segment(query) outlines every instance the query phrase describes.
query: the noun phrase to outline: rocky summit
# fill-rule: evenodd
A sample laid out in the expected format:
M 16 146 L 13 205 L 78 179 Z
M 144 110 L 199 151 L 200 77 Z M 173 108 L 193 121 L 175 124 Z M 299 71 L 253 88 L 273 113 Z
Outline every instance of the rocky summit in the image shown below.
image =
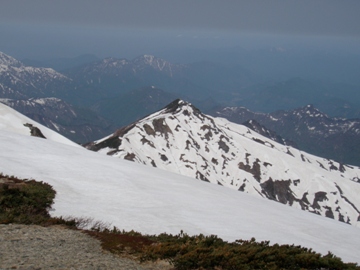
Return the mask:
M 307 211 L 357 226 L 360 226 L 360 201 L 358 197 L 360 190 L 360 168 L 339 163 L 332 160 L 318 157 L 299 150 L 290 146 L 280 144 L 255 132 L 244 125 L 235 124 L 223 118 L 216 118 L 204 114 L 191 104 L 181 100 L 175 100 L 163 109 L 127 126 L 120 129 L 103 139 L 86 144 L 86 148 L 119 158 L 133 161 L 177 173 L 251 194 L 260 197 L 272 200 Z

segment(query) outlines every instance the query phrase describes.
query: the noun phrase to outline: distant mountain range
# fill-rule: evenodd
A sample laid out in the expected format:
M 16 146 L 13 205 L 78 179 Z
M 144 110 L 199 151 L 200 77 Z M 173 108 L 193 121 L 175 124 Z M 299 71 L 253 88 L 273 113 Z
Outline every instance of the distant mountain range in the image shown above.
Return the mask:
M 219 108 L 211 112 L 211 115 L 225 118 L 232 122 L 240 124 L 250 120 L 254 120 L 264 126 L 275 132 L 283 138 L 289 139 L 294 142 L 298 148 L 313 154 L 326 157 L 348 164 L 360 165 L 360 152 L 358 151 L 360 144 L 360 119 L 352 119 L 334 118 L 330 117 L 311 105 L 308 105 L 303 107 L 287 111 L 278 111 L 270 113 L 264 113 L 254 112 L 242 107 L 229 107 Z
M 278 110 L 290 110 L 312 104 L 319 109 L 332 117 L 353 118 L 360 118 L 360 86 L 348 84 L 325 81 L 307 80 L 300 78 L 293 78 L 282 81 L 261 83 L 242 88 L 232 94 L 233 106 L 238 106 L 245 107 L 254 111 L 265 112 L 269 113 Z
M 335 161 L 314 156 L 294 148 L 277 143 L 251 130 L 245 126 L 232 123 L 222 118 L 216 118 L 203 114 L 194 106 L 181 100 L 175 100 L 163 109 L 116 131 L 103 139 L 87 144 L 86 148 L 119 158 L 133 161 L 227 187 L 272 200 L 307 211 L 355 225 L 360 222 L 360 206 L 356 190 L 360 189 L 360 168 L 341 164 Z
M 262 134 L 285 144 L 294 146 L 311 153 L 354 165 L 360 165 L 359 151 L 352 150 L 358 148 L 358 136 L 356 131 L 359 115 L 360 92 L 357 87 L 341 84 L 328 84 L 296 78 L 281 82 L 266 82 L 255 84 L 258 79 L 255 74 L 235 64 L 229 65 L 212 62 L 200 62 L 183 65 L 177 64 L 149 55 L 142 55 L 132 60 L 111 58 L 98 60 L 91 56 L 87 56 L 59 61 L 69 68 L 60 73 L 50 68 L 32 67 L 24 64 L 8 55 L 0 53 L 0 97 L 3 102 L 79 143 L 92 141 L 105 136 L 117 128 L 128 125 L 137 120 L 162 108 L 177 97 L 191 102 L 204 112 L 211 115 L 225 117 L 236 123 L 243 123 L 247 121 L 248 126 L 259 132 L 263 129 L 268 131 Z M 257 111 L 270 112 L 280 118 L 279 113 L 272 113 L 276 108 L 283 108 L 290 112 L 282 121 L 271 121 L 271 117 L 256 113 L 245 113 L 244 117 L 226 113 L 222 108 L 229 108 L 229 104 L 238 106 L 244 105 Z M 292 110 L 305 106 L 311 103 L 329 116 L 312 118 L 311 125 L 315 130 L 308 129 L 305 124 L 301 124 L 307 115 L 299 109 L 304 116 L 300 119 L 290 117 Z M 358 117 L 348 121 L 333 116 Z
M 19 61 L 1 52 L 0 59 L 1 70 L 0 75 L 3 91 L 2 98 L 20 98 L 47 97 L 54 96 L 80 106 L 89 106 L 103 99 L 116 97 L 129 91 L 151 86 L 178 95 L 176 96 L 197 104 L 205 105 L 204 100 L 213 99 L 216 103 L 234 106 L 243 106 L 256 111 L 271 112 L 280 109 L 287 110 L 311 104 L 332 116 L 351 118 L 360 117 L 360 110 L 358 105 L 360 101 L 359 85 L 310 80 L 299 78 L 287 79 L 283 81 L 267 81 L 248 69 L 235 63 L 227 64 L 216 62 L 198 62 L 186 64 L 176 64 L 151 55 L 143 55 L 131 60 L 126 59 L 108 58 L 97 60 L 95 56 L 85 55 L 77 58 L 59 60 L 67 69 L 62 68 L 60 73 L 50 68 L 27 66 Z M 200 107 L 204 112 L 212 107 Z M 22 86 L 21 82 L 26 83 L 26 87 Z M 31 60 L 26 62 L 32 64 Z
M 0 53 L 0 98 L 16 98 L 43 97 L 56 95 L 65 88 L 65 86 L 71 83 L 71 79 L 60 73 L 50 68 L 41 68 L 26 66 L 19 61 L 1 52 Z
M 255 82 L 255 76 L 250 71 L 238 66 L 227 66 L 222 64 L 207 62 L 203 62 L 188 64 L 179 64 L 171 63 L 163 59 L 150 55 L 142 55 L 132 60 L 112 58 L 107 58 L 77 67 L 62 71 L 76 83 L 76 93 L 81 93 L 82 96 L 87 96 L 87 100 L 94 101 L 101 99 L 116 97 L 131 90 L 152 86 L 174 94 L 181 98 L 185 98 L 192 101 L 201 101 L 210 98 L 226 101 L 228 97 L 224 92 L 236 91 L 239 87 L 248 86 Z M 79 100 L 74 96 L 75 100 L 80 103 L 85 101 Z

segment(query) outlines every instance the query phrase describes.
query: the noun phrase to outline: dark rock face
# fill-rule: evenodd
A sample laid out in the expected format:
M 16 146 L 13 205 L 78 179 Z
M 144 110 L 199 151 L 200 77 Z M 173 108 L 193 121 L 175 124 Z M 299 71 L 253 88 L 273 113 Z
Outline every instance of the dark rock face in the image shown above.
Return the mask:
M 252 163 L 254 164 L 251 166 L 249 165 L 249 161 L 250 160 L 246 159 L 247 164 L 245 164 L 242 162 L 241 161 L 238 165 L 239 169 L 243 170 L 252 174 L 257 181 L 260 182 L 261 178 L 261 167 L 259 163 L 260 162 L 257 158 L 256 161 Z
M 268 198 L 282 203 L 292 205 L 293 203 L 296 199 L 290 187 L 291 183 L 291 180 L 281 180 L 283 181 L 274 180 L 270 178 L 270 179 L 265 182 L 264 181 L 261 185 L 262 189 L 262 193 Z
M 112 137 L 108 139 L 101 142 L 97 144 L 91 143 L 83 145 L 86 148 L 93 151 L 98 151 L 103 148 L 109 147 L 110 148 L 116 148 L 121 145 L 121 139 L 118 138 L 120 137 Z
M 27 123 L 23 125 L 27 127 L 31 130 L 30 131 L 31 136 L 42 138 L 43 138 L 47 139 L 46 138 L 42 133 L 40 129 L 32 125 L 32 124 Z
M 324 208 L 328 210 L 325 212 L 325 216 L 329 218 L 334 219 L 334 214 L 331 208 L 332 207 L 325 206 Z
M 320 209 L 320 206 L 318 202 L 321 202 L 329 199 L 327 197 L 326 195 L 328 194 L 326 192 L 320 191 L 315 193 L 315 196 L 312 206 L 314 209 Z
M 177 99 L 167 105 L 165 108 L 165 113 L 175 113 L 177 110 L 181 109 L 182 106 L 180 105 L 182 104 L 180 99 Z
M 224 140 L 224 137 L 221 137 L 221 139 L 218 143 L 219 147 L 220 150 L 221 148 L 224 152 L 228 153 L 230 148 L 229 147 Z
M 128 153 L 124 158 L 124 159 L 132 161 L 134 161 L 136 156 L 134 153 Z
M 202 115 L 201 111 L 197 108 L 191 104 L 187 103 L 180 99 L 177 99 L 175 100 L 166 106 L 165 105 L 164 112 L 165 113 L 174 113 L 178 111 L 181 111 L 184 106 L 190 106 L 192 110 L 192 113 L 196 116 Z M 183 114 L 185 115 L 189 115 L 189 111 L 185 110 L 183 110 Z
M 155 132 L 153 128 L 149 125 L 148 124 L 144 124 L 143 127 L 146 132 L 148 135 L 155 136 Z
M 155 132 L 159 132 L 165 136 L 166 138 L 168 135 L 168 133 L 172 133 L 171 129 L 168 127 L 164 121 L 166 119 L 162 118 L 159 118 L 161 119 L 157 119 L 153 120 L 153 124 L 155 131 Z

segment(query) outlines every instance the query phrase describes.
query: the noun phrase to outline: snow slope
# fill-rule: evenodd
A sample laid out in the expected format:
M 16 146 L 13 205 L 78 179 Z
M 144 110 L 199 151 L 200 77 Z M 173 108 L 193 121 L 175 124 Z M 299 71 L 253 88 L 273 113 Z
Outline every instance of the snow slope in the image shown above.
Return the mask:
M 360 227 L 360 168 L 341 164 L 335 161 L 315 156 L 289 146 L 282 145 L 251 130 L 245 126 L 232 123 L 223 118 L 216 118 L 203 114 L 191 104 L 181 100 L 176 100 L 163 109 L 117 131 L 110 136 L 86 146 L 90 149 L 124 159 L 170 171 L 244 192 L 263 198 L 277 201 L 290 206 L 348 223 Z
M 26 135 L 30 136 L 30 131 L 29 127 L 24 126 L 24 124 L 30 124 L 35 127 L 39 128 L 42 133 L 47 139 L 64 144 L 80 147 L 79 145 L 73 142 L 61 135 L 38 123 L 34 121 L 20 113 L 0 102 L 0 130 L 4 130 L 13 132 L 19 134 Z
M 57 192 L 52 216 L 69 215 L 90 217 L 110 223 L 121 229 L 131 229 L 151 234 L 164 232 L 179 233 L 181 229 L 190 234 L 216 234 L 226 240 L 247 239 L 254 237 L 258 240 L 269 240 L 273 243 L 302 245 L 323 253 L 330 251 L 347 262 L 360 262 L 360 253 L 358 247 L 360 240 L 360 230 L 356 227 L 292 208 L 272 201 L 265 200 L 227 188 L 211 184 L 162 170 L 106 156 L 80 148 L 14 133 L 3 128 L 0 131 L 0 172 L 24 178 L 32 178 L 50 183 Z

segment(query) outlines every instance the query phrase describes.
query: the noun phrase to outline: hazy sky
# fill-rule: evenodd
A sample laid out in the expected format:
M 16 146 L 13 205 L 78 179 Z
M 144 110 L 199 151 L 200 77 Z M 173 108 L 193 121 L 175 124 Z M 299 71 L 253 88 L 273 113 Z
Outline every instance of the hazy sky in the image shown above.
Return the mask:
M 220 44 L 219 39 L 226 39 L 224 35 L 237 35 L 250 33 L 264 35 L 303 36 L 324 36 L 360 39 L 360 0 L 337 1 L 333 0 L 246 0 L 222 0 L 101 0 L 0 0 L 0 33 L 2 37 L 0 41 L 0 50 L 21 51 L 21 46 L 26 44 L 34 50 L 48 44 L 64 51 L 72 47 L 75 55 L 83 44 L 88 52 L 95 52 L 102 47 L 100 39 L 105 43 L 126 43 L 126 39 L 131 41 L 126 48 L 132 44 L 133 51 L 138 46 L 140 51 L 140 42 L 152 44 L 151 37 L 155 33 L 165 32 L 174 39 L 188 36 L 194 39 L 202 39 L 204 43 L 209 43 L 207 39 L 211 38 L 214 44 Z M 78 43 L 78 50 L 74 50 Z
M 360 37 L 360 1 L 356 0 L 265 0 L 261 1 L 255 0 L 222 0 L 127 0 L 51 0 L 1 0 L 0 17 L 2 22 L 39 23 L 51 23 L 92 26 L 103 26 L 153 28 L 195 28 L 246 31 L 267 32 L 287 34 L 324 35 L 346 35 Z

